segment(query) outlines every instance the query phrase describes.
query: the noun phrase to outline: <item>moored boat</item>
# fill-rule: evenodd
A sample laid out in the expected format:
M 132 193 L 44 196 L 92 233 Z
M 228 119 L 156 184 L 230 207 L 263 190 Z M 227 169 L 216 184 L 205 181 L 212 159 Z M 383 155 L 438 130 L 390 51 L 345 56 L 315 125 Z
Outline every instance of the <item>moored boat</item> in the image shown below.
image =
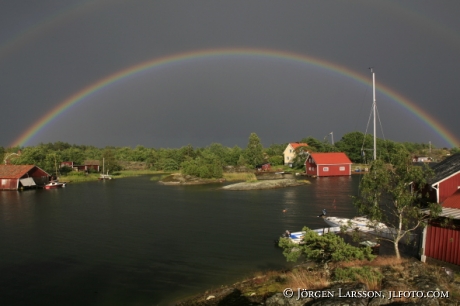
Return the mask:
M 295 232 L 286 231 L 285 233 L 281 235 L 281 238 L 289 238 L 290 241 L 296 244 L 302 244 L 305 233 L 305 231 L 301 231 Z M 340 227 L 328 227 L 330 228 L 326 228 L 312 229 L 311 230 L 315 232 L 320 236 L 321 236 L 327 233 L 337 233 L 341 231 Z
M 376 230 L 377 231 L 383 231 L 388 230 L 388 227 L 384 224 L 380 222 L 374 222 L 365 217 L 343 218 L 336 217 L 330 216 L 322 216 L 323 220 L 331 227 L 347 227 L 353 229 L 358 229 L 364 231 Z
M 56 181 L 52 181 L 47 184 L 45 185 L 44 186 L 45 189 L 49 189 L 62 188 L 66 186 L 66 183 Z
M 103 158 L 103 170 L 98 179 L 101 180 L 111 180 L 112 178 L 112 176 L 107 173 L 109 172 L 108 169 L 106 175 L 105 172 L 105 158 Z

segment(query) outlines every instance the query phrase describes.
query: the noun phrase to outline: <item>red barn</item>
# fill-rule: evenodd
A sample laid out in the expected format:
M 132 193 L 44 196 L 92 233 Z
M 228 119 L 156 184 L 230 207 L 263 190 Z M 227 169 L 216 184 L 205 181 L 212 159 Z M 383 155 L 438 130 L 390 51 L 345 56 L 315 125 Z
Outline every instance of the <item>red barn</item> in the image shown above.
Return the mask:
M 442 203 L 450 196 L 454 194 L 460 187 L 460 154 L 454 154 L 441 162 L 433 166 L 433 170 L 435 174 L 434 178 L 430 182 L 429 186 L 430 202 Z
M 339 152 L 333 152 L 329 153 L 308 153 L 305 163 L 306 174 L 310 176 L 315 176 L 319 177 L 324 176 L 347 176 L 351 175 L 351 165 L 352 163 L 345 153 Z
M 430 222 L 430 224 L 424 229 L 421 250 L 421 260 L 424 262 L 428 256 L 429 257 L 456 265 L 460 265 L 460 190 L 457 190 L 454 194 L 447 198 L 442 204 L 442 211 L 438 218 Z
M 36 187 L 38 185 L 44 185 L 48 183 L 50 175 L 46 172 L 38 167 L 33 165 L 0 165 L 0 190 L 16 190 L 24 188 Z

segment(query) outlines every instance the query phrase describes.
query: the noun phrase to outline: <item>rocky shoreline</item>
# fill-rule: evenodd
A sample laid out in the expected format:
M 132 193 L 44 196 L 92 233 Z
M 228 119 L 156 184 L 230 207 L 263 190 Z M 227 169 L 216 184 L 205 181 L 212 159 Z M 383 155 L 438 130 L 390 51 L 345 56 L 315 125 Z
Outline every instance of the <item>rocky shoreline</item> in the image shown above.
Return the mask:
M 289 179 L 285 179 L 276 179 L 256 181 L 242 182 L 232 184 L 228 185 L 222 187 L 222 189 L 229 190 L 260 190 L 269 189 L 280 188 L 304 185 L 311 183 L 306 180 Z M 160 180 L 159 183 L 165 185 L 196 185 L 218 183 L 224 183 L 227 181 L 223 178 L 217 179 L 203 179 L 188 175 L 177 174 L 172 174 L 165 177 Z
M 453 270 L 449 268 L 444 268 L 435 263 L 423 263 L 414 258 L 404 259 L 401 263 L 388 262 L 384 258 L 372 264 L 373 269 L 383 276 L 376 288 L 371 288 L 363 282 L 358 281 L 346 282 L 340 282 L 331 280 L 327 286 L 321 287 L 308 286 L 301 283 L 291 283 L 292 274 L 298 275 L 303 273 L 314 278 L 318 275 L 324 275 L 324 270 L 307 266 L 298 266 L 290 271 L 271 272 L 214 290 L 210 290 L 189 299 L 177 302 L 175 306 L 232 306 L 261 305 L 274 306 L 289 305 L 293 306 L 314 305 L 366 305 L 370 306 L 385 305 L 460 305 L 460 283 L 459 278 L 452 275 Z M 421 293 L 425 294 L 429 292 L 448 293 L 449 297 L 430 298 L 426 297 L 416 297 Z M 285 288 L 292 288 L 293 297 L 289 298 L 285 297 Z M 370 297 L 356 297 L 357 292 L 368 292 Z M 407 296 L 407 292 L 414 292 L 412 297 L 401 296 L 400 292 Z M 359 262 L 352 264 L 359 266 L 367 263 Z M 317 283 L 321 283 L 319 276 Z

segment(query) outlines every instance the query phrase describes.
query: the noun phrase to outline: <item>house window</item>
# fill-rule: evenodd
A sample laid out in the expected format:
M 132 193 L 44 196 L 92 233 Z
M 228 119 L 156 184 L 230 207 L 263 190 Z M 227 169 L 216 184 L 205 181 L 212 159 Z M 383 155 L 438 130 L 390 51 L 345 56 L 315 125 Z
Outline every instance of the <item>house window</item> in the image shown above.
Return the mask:
M 289 158 L 291 157 L 287 156 L 287 160 L 291 159 Z
M 323 171 L 326 172 L 330 171 L 329 170 L 329 167 L 323 167 Z
M 345 171 L 345 167 L 344 166 L 340 166 L 342 167 L 339 167 L 340 172 L 341 171 Z

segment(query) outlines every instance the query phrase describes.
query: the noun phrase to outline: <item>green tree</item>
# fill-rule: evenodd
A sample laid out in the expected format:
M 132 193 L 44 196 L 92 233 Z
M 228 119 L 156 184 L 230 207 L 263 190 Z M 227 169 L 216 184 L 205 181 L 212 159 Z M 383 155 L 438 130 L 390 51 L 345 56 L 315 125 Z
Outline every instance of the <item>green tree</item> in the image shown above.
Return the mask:
M 246 149 L 245 152 L 246 161 L 248 162 L 250 166 L 255 167 L 255 166 L 264 162 L 263 147 L 259 138 L 256 133 L 251 133 L 250 135 L 248 144 Z
M 233 148 L 230 148 L 227 156 L 226 163 L 227 165 L 231 165 L 236 166 L 238 163 L 240 157 L 243 153 L 243 149 L 238 146 L 234 146 Z
M 212 153 L 208 153 L 204 151 L 200 154 L 202 155 L 192 160 L 184 161 L 181 165 L 181 173 L 187 175 L 192 175 L 201 178 L 221 178 L 223 175 L 223 170 L 221 161 L 219 157 Z
M 4 158 L 6 151 L 3 146 L 0 146 L 0 160 L 1 158 L 0 162 L 3 163 L 4 163 Z
M 270 156 L 268 159 L 269 163 L 273 166 L 277 166 L 284 165 L 284 161 L 283 156 L 277 155 L 273 156 Z
M 400 258 L 400 254 L 398 244 L 404 237 L 421 226 L 425 226 L 427 221 L 427 215 L 420 210 L 428 206 L 433 217 L 437 216 L 441 209 L 440 204 L 426 204 L 423 200 L 423 195 L 424 189 L 429 179 L 434 173 L 427 167 L 421 167 L 412 165 L 411 155 L 400 146 L 392 156 L 392 163 L 385 163 L 381 158 L 371 162 L 369 172 L 363 176 L 359 186 L 360 195 L 354 198 L 354 203 L 360 214 L 367 215 L 374 225 L 378 222 L 384 223 L 390 229 L 383 229 L 386 233 L 384 239 L 392 242 L 397 257 Z
M 38 147 L 25 147 L 21 152 L 20 156 L 13 160 L 14 159 L 9 160 L 15 164 L 32 165 L 36 165 L 41 168 L 45 170 L 45 164 L 44 162 L 48 153 L 45 149 L 45 148 L 41 146 L 36 146 Z
M 361 163 L 365 162 L 366 157 L 370 160 L 372 159 L 373 151 L 372 152 L 373 144 L 373 140 L 372 135 L 365 135 L 360 132 L 351 132 L 343 135 L 342 139 L 338 141 L 335 145 L 339 151 L 344 152 L 349 158 L 352 162 L 357 163 Z
M 243 154 L 242 153 L 239 157 L 239 158 L 237 162 L 237 166 L 242 167 L 243 167 L 247 166 L 247 162 Z
M 102 153 L 102 156 L 100 162 L 101 167 L 103 164 L 106 174 L 108 170 L 108 172 L 112 173 L 115 171 L 117 171 L 121 170 L 121 167 L 116 159 L 114 151 L 110 148 L 105 148 Z
M 302 139 L 300 142 L 308 144 L 309 151 L 312 152 L 323 152 L 323 143 L 311 136 L 309 136 L 307 137 Z
M 457 154 L 460 153 L 460 147 L 453 147 L 455 148 L 451 148 L 450 152 L 453 156 L 453 154 Z
M 293 161 L 293 168 L 296 169 L 304 169 L 305 165 L 305 163 L 309 149 L 309 147 L 301 146 L 300 146 L 295 149 L 295 157 Z
M 170 158 L 160 158 L 157 165 L 158 166 L 157 170 L 171 171 L 175 171 L 180 169 L 180 167 L 178 163 L 174 159 Z
M 305 232 L 302 244 L 293 243 L 289 238 L 280 238 L 279 247 L 283 248 L 283 255 L 286 257 L 287 261 L 297 262 L 298 259 L 303 257 L 306 260 L 310 260 L 322 265 L 327 269 L 330 262 L 337 262 L 366 259 L 371 260 L 376 257 L 372 255 L 372 251 L 369 247 L 363 248 L 358 248 L 346 243 L 341 237 L 333 233 L 327 233 L 321 236 L 307 227 L 303 227 L 303 231 Z

